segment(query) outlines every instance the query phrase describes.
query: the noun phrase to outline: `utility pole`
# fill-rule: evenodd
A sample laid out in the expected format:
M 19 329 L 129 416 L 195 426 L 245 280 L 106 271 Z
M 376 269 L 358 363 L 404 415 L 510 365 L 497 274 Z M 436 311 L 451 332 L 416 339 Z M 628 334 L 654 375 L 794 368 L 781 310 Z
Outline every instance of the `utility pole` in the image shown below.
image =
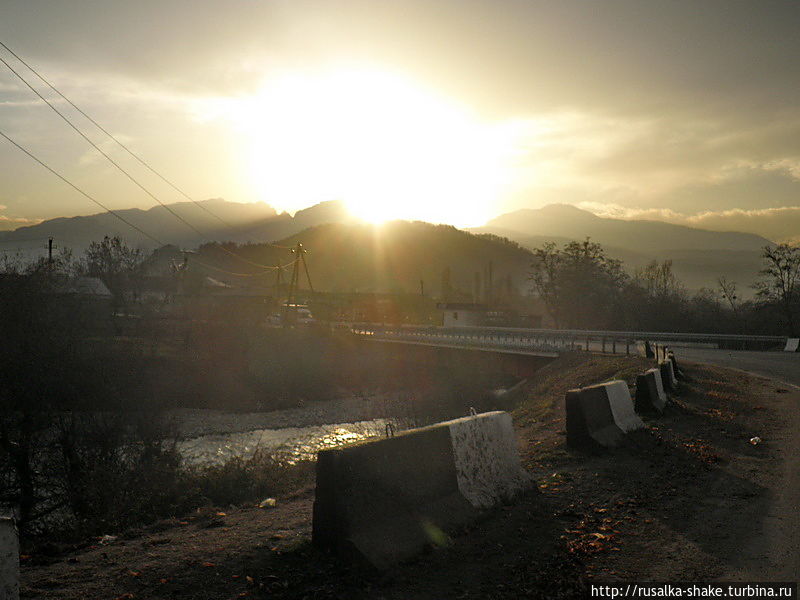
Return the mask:
M 423 296 L 424 296 L 424 280 L 420 279 L 420 295 Z
M 276 265 L 276 275 L 275 290 L 275 294 L 276 298 L 280 296 L 280 292 L 282 283 L 283 268 L 279 261 Z
M 48 269 L 51 270 L 53 262 L 53 249 L 58 247 L 53 245 L 53 237 L 49 237 L 48 240 Z
M 303 248 L 302 243 L 298 242 L 296 246 L 291 252 L 297 256 L 293 262 L 293 268 L 284 313 L 284 327 L 288 324 L 289 315 L 292 304 L 296 304 L 296 298 L 299 287 L 301 262 L 306 276 L 310 291 L 313 293 L 314 291 L 305 257 L 307 251 Z M 294 313 L 292 320 L 296 319 L 296 307 L 292 307 Z
M 493 262 L 489 261 L 488 267 L 488 271 L 486 285 L 486 302 L 487 306 L 491 306 L 493 290 Z

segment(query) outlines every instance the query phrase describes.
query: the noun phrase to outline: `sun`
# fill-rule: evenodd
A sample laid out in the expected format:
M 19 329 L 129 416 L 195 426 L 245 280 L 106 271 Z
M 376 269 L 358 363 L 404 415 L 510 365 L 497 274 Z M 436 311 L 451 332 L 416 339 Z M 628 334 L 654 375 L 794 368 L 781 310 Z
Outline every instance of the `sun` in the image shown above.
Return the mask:
M 483 224 L 509 180 L 509 162 L 514 153 L 513 133 L 506 128 L 482 123 L 470 110 L 399 75 L 375 69 L 341 68 L 320 72 L 292 72 L 269 77 L 255 95 L 228 102 L 224 111 L 234 120 L 241 135 L 249 182 L 262 200 L 290 212 L 329 199 L 343 199 L 353 215 L 366 221 L 381 222 L 391 219 L 412 219 L 463 226 Z

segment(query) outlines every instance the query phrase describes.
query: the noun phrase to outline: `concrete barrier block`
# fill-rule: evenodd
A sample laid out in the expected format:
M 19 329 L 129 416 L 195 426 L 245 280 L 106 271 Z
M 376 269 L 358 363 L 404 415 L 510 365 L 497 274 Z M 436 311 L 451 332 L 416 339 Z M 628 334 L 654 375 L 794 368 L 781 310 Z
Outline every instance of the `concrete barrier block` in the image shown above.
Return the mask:
M 678 365 L 677 360 L 674 353 L 670 351 L 667 356 L 668 359 L 672 364 L 674 376 L 676 380 L 684 379 L 685 377 Z
M 667 402 L 667 398 L 662 381 L 660 370 L 653 368 L 638 376 L 636 382 L 635 407 L 637 412 L 654 412 L 663 413 Z
M 566 392 L 565 403 L 567 442 L 568 446 L 579 448 L 596 443 L 590 432 L 590 420 L 583 408 L 580 397 L 581 389 L 573 389 Z M 618 429 L 613 435 L 621 436 L 622 432 Z
M 678 386 L 678 382 L 675 376 L 674 368 L 672 362 L 668 360 L 663 360 L 659 362 L 659 368 L 664 388 L 668 391 L 676 391 Z
M 788 338 L 785 346 L 784 351 L 792 352 L 796 352 L 800 351 L 800 338 Z
M 7 517 L 0 517 L 0 600 L 19 600 L 19 542 L 17 529 L 14 519 Z
M 626 383 L 618 380 L 567 392 L 566 399 L 567 425 L 567 441 L 569 445 L 576 447 L 596 446 L 613 447 L 620 444 L 625 433 L 644 427 L 644 422 L 634 413 L 633 402 Z
M 532 480 L 521 466 L 516 446 L 516 439 L 510 414 L 496 411 L 459 419 L 448 422 L 453 449 L 459 492 L 476 508 L 489 508 L 503 501 L 509 500 L 531 486 Z
M 315 546 L 362 557 L 377 568 L 383 568 L 417 553 L 427 545 L 441 543 L 446 528 L 472 520 L 480 511 L 532 487 L 532 480 L 520 465 L 510 414 L 502 412 L 491 412 L 408 431 L 394 437 L 341 448 L 320 451 L 318 455 L 316 494 L 314 504 L 312 540 Z
M 648 358 L 655 358 L 655 353 L 649 341 L 644 340 L 642 341 L 635 341 L 636 345 L 637 351 L 639 355 Z
M 609 382 L 596 385 L 584 389 L 589 390 L 596 388 L 603 388 L 609 400 L 610 407 L 616 423 L 621 430 L 626 433 L 638 429 L 644 428 L 644 424 L 638 415 L 635 413 L 633 400 L 627 385 L 623 380 L 616 380 Z

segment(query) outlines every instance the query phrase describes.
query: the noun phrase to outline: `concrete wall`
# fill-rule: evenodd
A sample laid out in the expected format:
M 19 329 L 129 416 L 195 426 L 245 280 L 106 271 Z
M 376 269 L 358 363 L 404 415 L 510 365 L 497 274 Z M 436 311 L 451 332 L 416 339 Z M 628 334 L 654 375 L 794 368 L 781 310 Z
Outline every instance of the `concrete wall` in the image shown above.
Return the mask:
M 446 539 L 445 528 L 472 520 L 479 512 L 532 487 L 532 481 L 520 465 L 510 415 L 503 412 L 491 412 L 404 432 L 395 437 L 319 452 L 312 538 L 315 546 L 358 556 L 380 569 L 420 552 L 427 544 L 437 544 Z
M 0 600 L 18 600 L 19 596 L 19 547 L 18 534 L 14 520 L 8 517 L 0 517 Z

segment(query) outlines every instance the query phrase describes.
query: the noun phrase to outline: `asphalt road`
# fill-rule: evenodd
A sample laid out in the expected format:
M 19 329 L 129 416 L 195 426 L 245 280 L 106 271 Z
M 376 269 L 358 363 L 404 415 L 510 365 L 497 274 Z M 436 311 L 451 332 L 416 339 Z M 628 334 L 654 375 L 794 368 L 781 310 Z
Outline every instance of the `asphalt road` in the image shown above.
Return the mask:
M 796 434 L 800 427 L 800 353 L 740 351 L 675 347 L 674 352 L 679 365 L 681 361 L 705 363 L 747 371 L 795 386 L 791 393 L 782 395 L 785 401 L 783 416 L 786 426 L 782 431 L 764 432 L 765 439 L 777 450 L 780 463 L 779 484 L 770 490 L 770 500 L 765 510 L 760 534 L 753 539 L 743 540 L 738 563 L 720 580 L 747 581 L 796 581 L 800 570 L 800 436 Z
M 684 348 L 674 347 L 674 353 L 679 365 L 681 360 L 711 364 L 723 367 L 729 367 L 744 370 L 800 387 L 800 353 L 770 351 L 770 352 L 745 351 L 691 348 Z

